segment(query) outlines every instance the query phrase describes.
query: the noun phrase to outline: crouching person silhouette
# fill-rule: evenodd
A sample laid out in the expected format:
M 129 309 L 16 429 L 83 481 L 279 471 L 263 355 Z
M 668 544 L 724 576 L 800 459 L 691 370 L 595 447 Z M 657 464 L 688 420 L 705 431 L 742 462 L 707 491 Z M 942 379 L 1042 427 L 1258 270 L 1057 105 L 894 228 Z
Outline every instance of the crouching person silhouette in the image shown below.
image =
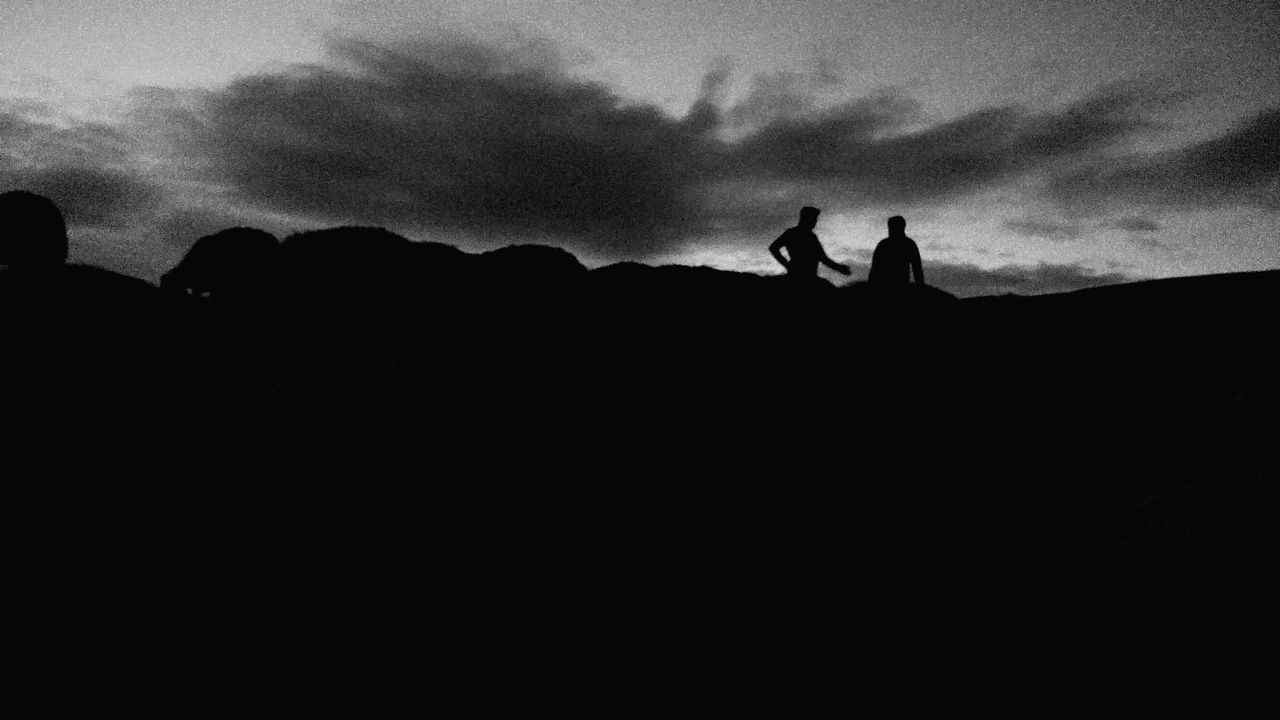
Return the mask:
M 817 277 L 818 264 L 822 263 L 831 269 L 843 275 L 851 275 L 851 270 L 847 265 L 835 262 L 828 257 L 813 230 L 816 225 L 820 209 L 806 206 L 801 209 L 799 223 L 794 227 L 788 229 L 771 244 L 769 249 L 774 258 L 787 270 L 788 277 L 800 281 L 806 281 Z M 786 256 L 781 252 L 786 249 Z
M 909 237 L 905 235 L 905 219 L 899 215 L 888 219 L 888 236 L 879 242 L 874 251 L 868 282 L 882 286 L 904 286 L 909 284 L 913 275 L 916 284 L 923 286 L 924 282 L 921 258 L 916 243 Z

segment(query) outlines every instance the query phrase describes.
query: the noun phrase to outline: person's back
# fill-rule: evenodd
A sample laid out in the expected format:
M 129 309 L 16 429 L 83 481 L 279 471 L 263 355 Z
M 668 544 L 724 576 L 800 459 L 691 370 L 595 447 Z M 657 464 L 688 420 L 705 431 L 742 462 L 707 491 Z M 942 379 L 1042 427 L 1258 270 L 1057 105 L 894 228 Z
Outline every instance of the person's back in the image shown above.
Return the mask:
M 905 220 L 898 216 L 889 219 L 889 236 L 879 242 L 873 253 L 872 263 L 868 278 L 869 282 L 882 285 L 905 285 L 910 283 L 913 275 L 917 284 L 924 284 L 921 258 L 916 243 L 909 237 L 905 235 Z

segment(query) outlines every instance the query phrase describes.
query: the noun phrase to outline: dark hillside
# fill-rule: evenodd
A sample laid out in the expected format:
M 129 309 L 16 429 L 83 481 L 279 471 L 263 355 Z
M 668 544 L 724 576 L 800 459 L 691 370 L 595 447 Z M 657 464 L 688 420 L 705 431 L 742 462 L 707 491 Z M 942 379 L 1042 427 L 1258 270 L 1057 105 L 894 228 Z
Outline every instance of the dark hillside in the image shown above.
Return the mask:
M 26 316 L 30 330 L 62 328 L 48 367 L 7 354 L 6 374 L 41 392 L 75 371 L 109 367 L 126 385 L 102 379 L 113 395 L 59 391 L 60 442 L 72 447 L 94 432 L 76 421 L 118 406 L 116 455 L 80 457 L 77 491 L 95 502 L 49 521 L 67 530 L 63 553 L 93 535 L 130 560 L 108 573 L 113 583 L 151 587 L 161 566 L 165 584 L 192 594 L 214 581 L 221 602 L 246 589 L 316 619 L 340 606 L 406 617 L 427 601 L 458 618 L 489 618 L 491 632 L 518 631 L 522 617 L 576 626 L 635 616 L 634 633 L 724 632 L 762 614 L 789 612 L 807 633 L 851 611 L 884 620 L 862 639 L 890 641 L 892 624 L 909 617 L 1076 611 L 1105 616 L 1120 608 L 1152 614 L 1262 607 L 1275 596 L 1268 580 L 1276 532 L 1276 364 L 1267 322 L 1280 290 L 1278 272 L 1152 282 L 1051 296 L 957 299 L 933 288 L 836 287 L 699 268 L 620 264 L 589 271 L 563 250 L 519 246 L 476 255 L 367 228 L 341 228 L 287 237 L 263 273 L 242 277 L 232 295 L 164 294 L 144 284 L 77 268 L 38 292 L 59 299 Z M 4 276 L 5 313 L 33 307 L 38 291 Z M 85 341 L 110 347 L 123 361 L 80 350 Z M 124 470 L 132 479 L 110 489 L 98 479 Z M 85 573 L 98 572 L 92 553 L 81 558 Z M 13 347 L 40 347 L 35 333 Z

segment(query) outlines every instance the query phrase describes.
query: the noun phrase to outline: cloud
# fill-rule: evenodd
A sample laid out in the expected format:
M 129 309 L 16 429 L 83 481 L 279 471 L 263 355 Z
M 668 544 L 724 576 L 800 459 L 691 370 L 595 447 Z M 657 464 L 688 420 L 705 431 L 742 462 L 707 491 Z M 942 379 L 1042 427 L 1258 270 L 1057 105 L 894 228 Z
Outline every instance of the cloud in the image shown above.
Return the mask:
M 1225 135 L 1188 146 L 1157 153 L 1128 155 L 1096 162 L 1055 175 L 1046 188 L 1048 197 L 1064 206 L 1100 212 L 1111 206 L 1122 204 L 1153 207 L 1198 208 L 1225 206 L 1254 206 L 1275 210 L 1280 209 L 1280 142 L 1280 107 L 1259 113 Z
M 336 223 L 362 223 L 467 233 L 476 237 L 533 237 L 604 257 L 644 259 L 706 236 L 768 234 L 792 223 L 798 206 L 815 203 L 830 211 L 894 205 L 942 204 L 1056 165 L 1089 157 L 1117 141 L 1153 127 L 1140 113 L 1137 91 L 1109 89 L 1062 109 L 1034 112 L 1015 106 L 987 108 L 939 124 L 920 126 L 920 105 L 903 91 L 890 89 L 831 105 L 842 80 L 830 69 L 757 75 L 743 100 L 724 107 L 731 67 L 721 58 L 704 77 L 698 98 L 684 118 L 672 118 L 653 105 L 629 103 L 603 85 L 574 76 L 551 45 L 535 43 L 497 45 L 451 36 L 384 44 L 350 39 L 334 41 L 324 64 L 297 66 L 241 78 L 172 113 L 182 155 L 198 158 L 203 179 L 226 189 L 236 201 L 266 210 Z M 151 94 L 146 99 L 153 107 L 164 102 Z
M 782 71 L 758 73 L 751 79 L 751 86 L 747 94 L 726 113 L 727 126 L 735 131 L 754 130 L 770 124 L 795 120 L 814 115 L 827 99 L 845 83 L 829 61 L 820 57 L 814 68 L 804 72 Z
M 1112 225 L 1113 228 L 1122 230 L 1133 233 L 1147 233 L 1159 231 L 1163 227 L 1158 223 L 1145 217 L 1135 216 L 1126 216 L 1115 221 Z
M 135 150 L 127 134 L 111 126 L 94 123 L 58 124 L 31 117 L 26 112 L 10 110 L 0 113 L 0 178 L 0 189 L 23 189 L 49 197 L 60 207 L 69 225 L 99 226 L 117 222 L 127 215 L 146 210 L 155 204 L 159 192 L 135 163 Z
M 423 224 L 475 231 L 498 229 L 552 234 L 566 243 L 624 257 L 672 248 L 676 237 L 735 227 L 776 231 L 794 221 L 796 206 L 787 192 L 897 176 L 900 185 L 863 191 L 890 200 L 928 195 L 930 189 L 907 189 L 908 168 L 923 167 L 921 157 L 898 157 L 903 150 L 981 159 L 1001 147 L 1022 147 L 1008 168 L 1032 166 L 1046 158 L 1082 153 L 1125 131 L 1118 120 L 1085 120 L 1005 109 L 985 111 L 923 130 L 907 131 L 917 114 L 913 100 L 897 92 L 878 93 L 808 117 L 772 120 L 740 141 L 714 138 L 729 68 L 722 63 L 704 78 L 701 100 L 685 118 L 671 118 L 652 107 L 626 104 L 600 85 L 569 78 L 545 47 L 505 49 L 463 42 L 397 48 L 348 41 L 331 64 L 241 78 L 224 89 L 189 95 L 153 88 L 135 91 L 133 126 L 55 123 L 0 107 L 0 183 L 49 194 L 99 242 L 85 252 L 107 263 L 112 230 L 120 266 L 152 276 L 195 238 L 228 226 L 273 216 L 319 217 L 338 223 Z M 1007 266 L 995 269 L 936 262 L 925 266 L 929 282 L 962 296 L 1057 292 L 1133 279 L 1120 273 L 1097 273 L 1077 265 Z M 230 193 L 184 205 L 149 180 L 139 164 L 138 129 L 163 120 L 174 142 L 166 168 L 182 168 Z M 877 159 L 879 171 L 807 157 L 805 147 L 826 137 L 837 143 L 833 153 Z M 1078 105 L 1117 114 L 1126 103 L 1114 98 Z M 959 179 L 930 186 L 943 197 L 967 191 Z M 959 175 L 996 178 L 1005 171 L 988 164 Z M 775 199 L 764 203 L 756 193 L 770 185 Z M 1060 229 L 1036 226 L 1033 218 L 1021 227 L 1053 233 Z M 865 276 L 867 248 L 854 274 Z
M 899 92 L 882 92 L 797 118 L 774 121 L 732 148 L 730 166 L 736 174 L 774 183 L 799 182 L 809 191 L 822 193 L 824 202 L 847 207 L 865 203 L 886 204 L 938 203 L 978 192 L 1061 163 L 1087 158 L 1120 140 L 1156 127 L 1138 113 L 1139 93 L 1109 89 L 1060 110 L 1033 113 L 1016 106 L 986 108 L 942 123 L 918 129 L 909 129 L 916 113 L 915 102 Z
M 207 178 L 228 187 L 241 202 L 328 221 L 460 229 L 481 237 L 495 234 L 551 237 L 620 255 L 644 255 L 672 241 L 699 211 L 693 196 L 708 145 L 699 122 L 683 123 L 651 106 L 627 104 L 603 86 L 569 77 L 546 49 L 502 48 L 451 38 L 431 43 L 387 46 L 350 40 L 335 43 L 332 63 L 243 78 L 206 97 L 186 127 L 185 145 L 205 158 Z
M 185 250 L 200 238 L 228 228 L 240 226 L 250 226 L 262 228 L 269 223 L 263 223 L 261 218 L 237 213 L 232 210 L 210 207 L 173 207 L 158 215 L 145 231 L 146 235 L 160 243 Z M 277 234 L 287 234 L 278 227 L 270 227 Z
M 205 218 L 198 230 L 217 229 L 208 214 L 197 208 L 184 214 L 175 207 L 171 173 L 148 156 L 154 150 L 142 140 L 142 126 L 127 122 L 116 124 L 67 120 L 37 104 L 0 103 L 0 190 L 23 189 L 49 197 L 58 205 L 68 223 L 71 261 L 97 264 L 153 281 L 175 260 L 179 249 L 169 246 L 170 231 L 193 226 L 183 221 Z M 188 244 L 195 237 L 182 237 Z
M 6 144 L 30 141 L 40 127 L 15 112 L 0 112 L 0 138 L 4 139 Z
M 1155 250 L 1173 250 L 1174 248 L 1153 235 L 1164 228 L 1161 224 L 1146 217 L 1138 216 L 1124 216 L 1106 225 L 1106 227 L 1126 232 L 1129 240 L 1135 244 L 1144 248 Z
M 7 183 L 50 198 L 59 206 L 69 225 L 100 226 L 117 222 L 129 215 L 142 212 L 156 204 L 156 192 L 150 183 L 135 173 L 107 168 L 88 166 L 60 165 L 18 173 Z
M 795 221 L 797 207 L 812 203 L 831 213 L 905 212 L 951 204 L 996 189 L 1022 190 L 1036 180 L 1060 204 L 1127 202 L 1195 204 L 1252 198 L 1254 204 L 1276 203 L 1276 113 L 1264 114 L 1224 137 L 1166 153 L 1115 155 L 1127 141 L 1160 130 L 1149 118 L 1150 99 L 1142 87 L 1109 87 L 1065 107 L 1033 109 L 1012 105 L 987 107 L 939 122 L 927 122 L 918 101 L 899 88 L 843 99 L 849 87 L 831 67 L 756 75 L 740 101 L 728 102 L 732 64 L 721 58 L 703 76 L 698 98 L 684 117 L 672 117 L 654 105 L 627 101 L 608 87 L 576 75 L 554 45 L 533 40 L 494 44 L 453 36 L 390 43 L 335 39 L 324 62 L 262 71 L 209 91 L 134 90 L 131 114 L 117 125 L 56 123 L 34 109 L 0 105 L 0 184 L 45 192 L 62 204 L 72 222 L 173 243 L 239 218 L 272 218 L 309 224 L 375 224 L 428 238 L 551 242 L 597 260 L 645 259 L 738 242 L 766 242 Z M 1065 241 L 1083 233 L 1082 226 L 1033 215 L 1010 220 L 1005 227 L 1025 235 Z M 1031 284 L 1092 282 L 1083 270 L 1076 276 L 1036 276 Z M 1003 287 L 1026 275 L 1015 273 L 981 282 Z
M 1003 224 L 1004 227 L 1024 236 L 1047 239 L 1054 241 L 1063 241 L 1077 239 L 1082 233 L 1082 228 L 1078 223 L 1063 222 L 1037 217 L 1006 220 Z
M 722 124 L 722 108 L 732 70 L 732 64 L 729 58 L 723 56 L 715 61 L 712 68 L 703 78 L 697 98 L 683 121 L 684 126 L 692 132 L 699 134 L 709 133 L 718 130 Z

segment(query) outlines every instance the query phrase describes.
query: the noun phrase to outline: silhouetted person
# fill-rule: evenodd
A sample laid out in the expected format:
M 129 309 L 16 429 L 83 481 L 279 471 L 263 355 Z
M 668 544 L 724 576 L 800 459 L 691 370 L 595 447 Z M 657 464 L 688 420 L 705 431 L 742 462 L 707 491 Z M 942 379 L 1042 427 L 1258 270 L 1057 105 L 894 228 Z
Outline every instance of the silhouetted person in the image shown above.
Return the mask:
M 909 285 L 913 274 L 916 284 L 924 285 L 921 257 L 916 243 L 909 237 L 905 235 L 905 219 L 899 215 L 888 219 L 889 236 L 879 242 L 874 252 L 868 281 L 880 285 Z
M 25 191 L 11 191 L 0 194 L 0 265 L 6 265 L 12 274 L 40 273 L 61 268 L 67 259 L 68 245 L 65 222 L 59 208 L 48 198 Z
M 834 262 L 826 254 L 813 229 L 816 225 L 820 209 L 806 206 L 800 210 L 800 220 L 797 226 L 787 230 L 770 245 L 769 250 L 776 260 L 786 268 L 789 277 L 803 279 L 816 277 L 819 262 L 844 275 L 850 275 L 852 270 L 846 265 Z M 783 256 L 783 248 L 787 254 Z

